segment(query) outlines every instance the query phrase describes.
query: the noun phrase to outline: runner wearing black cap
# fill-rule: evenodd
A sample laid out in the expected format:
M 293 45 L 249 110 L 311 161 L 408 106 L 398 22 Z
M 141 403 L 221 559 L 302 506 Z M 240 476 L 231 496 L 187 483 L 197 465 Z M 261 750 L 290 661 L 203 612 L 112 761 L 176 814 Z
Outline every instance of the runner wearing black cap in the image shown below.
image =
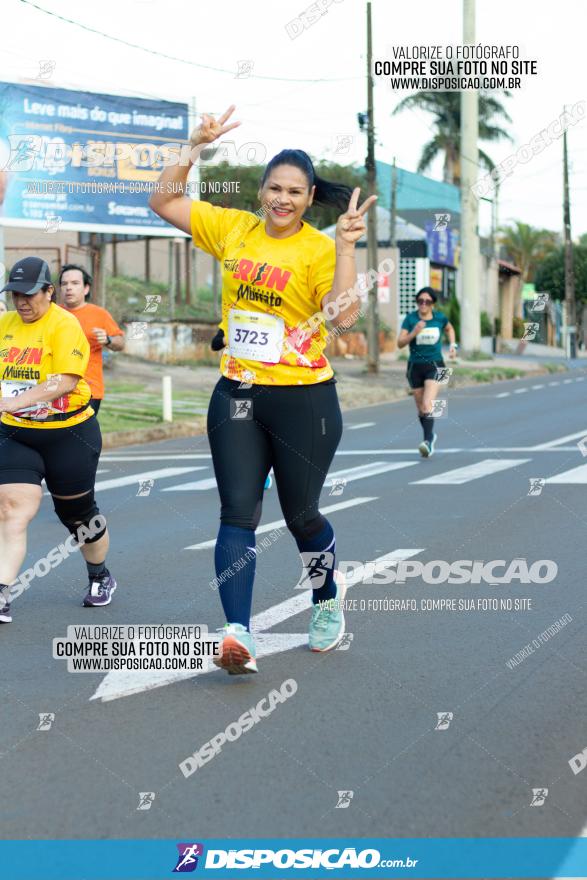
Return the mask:
M 427 458 L 433 454 L 436 440 L 433 412 L 438 390 L 439 369 L 445 366 L 442 354 L 442 334 L 446 333 L 450 343 L 449 356 L 452 360 L 456 355 L 455 330 L 443 312 L 433 311 L 433 305 L 437 300 L 437 295 L 432 287 L 423 287 L 416 295 L 417 309 L 405 316 L 398 340 L 398 347 L 403 348 L 408 345 L 410 350 L 406 375 L 409 383 L 414 392 L 414 398 L 425 437 L 418 448 L 422 457 Z
M 109 541 L 105 518 L 100 515 L 94 497 L 95 476 L 101 448 L 100 428 L 90 405 L 90 388 L 83 378 L 89 360 L 89 345 L 77 319 L 51 301 L 54 291 L 48 263 L 36 257 L 27 257 L 15 263 L 3 291 L 10 291 L 16 311 L 7 313 L 0 318 L 0 622 L 11 622 L 10 599 L 16 593 L 10 587 L 16 579 L 26 553 L 26 534 L 28 525 L 38 511 L 42 496 L 43 478 L 51 495 L 57 516 L 79 543 L 87 566 L 90 583 L 83 605 L 98 606 L 109 604 L 117 583 L 104 565 Z

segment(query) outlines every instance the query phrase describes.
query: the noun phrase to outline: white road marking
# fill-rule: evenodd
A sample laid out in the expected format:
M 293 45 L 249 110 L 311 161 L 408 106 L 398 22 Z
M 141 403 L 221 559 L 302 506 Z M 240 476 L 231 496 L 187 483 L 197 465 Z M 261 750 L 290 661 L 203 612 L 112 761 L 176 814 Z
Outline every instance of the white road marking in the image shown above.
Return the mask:
M 377 500 L 377 497 L 360 497 L 323 507 L 321 505 L 320 510 L 323 514 L 349 508 Z M 259 526 L 256 530 L 256 534 L 264 533 L 285 526 L 285 520 L 281 519 Z M 207 549 L 215 546 L 216 538 L 189 546 L 183 549 L 190 550 L 196 550 Z
M 507 391 L 508 392 L 503 392 L 496 395 L 494 396 L 497 398 L 502 398 L 509 397 L 511 394 L 511 392 Z
M 477 463 L 445 472 L 420 480 L 412 482 L 412 485 L 460 485 L 519 465 L 530 461 L 530 459 L 519 459 L 515 460 L 499 459 L 486 459 Z
M 531 447 L 529 451 L 533 451 L 548 450 L 558 446 L 561 444 L 587 436 L 587 428 L 584 430 L 560 437 L 556 439 Z
M 482 446 L 484 447 L 436 448 L 435 455 L 441 454 L 480 453 L 502 453 L 517 452 L 526 453 L 540 451 L 553 451 L 558 452 L 560 448 L 552 449 L 543 449 L 534 446 L 516 447 L 498 447 Z M 417 460 L 421 459 L 415 446 L 409 448 L 398 448 L 355 450 L 341 450 L 337 451 L 336 455 L 366 456 L 371 455 L 377 456 L 386 455 L 412 455 Z
M 178 476 L 187 473 L 203 469 L 203 467 L 185 467 L 183 468 L 166 468 L 138 473 L 108 480 L 98 481 L 95 486 L 96 491 L 102 491 L 127 486 L 148 480 L 154 480 Z
M 564 379 L 562 383 L 563 384 L 569 384 L 573 382 L 573 380 L 571 379 Z
M 215 488 L 217 485 L 216 480 L 214 477 L 208 478 L 197 481 L 193 481 L 164 488 L 162 491 L 166 492 L 177 491 L 203 491 Z
M 254 616 L 251 621 L 251 630 L 265 631 L 306 609 L 311 607 L 311 591 L 307 590 L 299 593 L 284 601 Z M 408 559 L 424 551 L 422 547 L 415 549 L 399 549 L 377 558 L 376 562 Z M 363 581 L 366 571 L 366 565 L 360 565 L 346 576 L 346 584 L 348 588 Z
M 530 390 L 527 388 L 521 388 L 514 390 L 513 394 L 519 394 L 526 393 Z
M 375 462 L 370 464 L 358 466 L 354 468 L 349 468 L 329 473 L 324 487 L 331 487 L 335 479 L 344 479 L 349 482 L 369 477 L 390 471 L 402 469 L 417 465 L 416 461 L 412 462 L 401 462 L 393 463 Z
M 253 616 L 250 629 L 254 631 L 258 659 L 306 645 L 308 641 L 308 633 L 269 633 L 265 631 L 310 608 L 311 604 L 311 591 L 307 590 Z M 117 670 L 107 673 L 90 699 L 106 702 L 219 670 L 210 662 L 204 670 L 159 670 L 142 672 L 134 670 Z M 399 549 L 358 567 L 346 579 L 347 589 L 361 582 L 365 576 L 367 567 L 375 563 L 385 561 L 406 559 L 421 553 L 424 549 Z M 208 639 L 220 639 L 221 633 L 208 633 Z
M 390 471 L 401 469 L 415 465 L 417 462 L 405 462 L 395 463 L 375 462 L 370 464 L 358 466 L 354 468 L 345 469 L 329 473 L 324 487 L 331 487 L 337 478 L 343 478 L 348 482 L 369 477 Z M 203 491 L 216 488 L 216 481 L 214 477 L 201 480 L 177 484 L 161 490 L 166 492 L 177 491 Z
M 587 484 L 587 463 L 563 472 L 546 479 L 546 483 L 559 484 Z
M 549 388 L 550 387 L 557 386 L 560 384 L 559 381 L 552 381 L 548 383 Z
M 211 453 L 189 454 L 176 454 L 172 453 L 166 454 L 152 454 L 148 453 L 142 454 L 113 454 L 106 452 L 101 457 L 101 461 L 106 463 L 113 462 L 137 462 L 160 461 L 196 460 L 205 459 L 211 459 Z
M 365 422 L 362 423 L 351 425 L 346 426 L 345 430 L 355 430 L 362 429 L 374 426 L 377 424 L 374 422 Z
M 536 384 L 531 386 L 532 390 L 538 390 L 543 388 L 546 386 L 543 384 Z

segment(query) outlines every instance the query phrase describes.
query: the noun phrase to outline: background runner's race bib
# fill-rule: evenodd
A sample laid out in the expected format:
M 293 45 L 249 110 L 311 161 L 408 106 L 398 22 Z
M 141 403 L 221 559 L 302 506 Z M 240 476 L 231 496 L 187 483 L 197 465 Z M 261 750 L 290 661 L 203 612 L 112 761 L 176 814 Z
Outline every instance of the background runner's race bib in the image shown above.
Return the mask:
M 268 314 L 232 309 L 229 314 L 229 352 L 231 356 L 242 359 L 260 361 L 268 363 L 278 363 L 280 359 L 283 345 L 284 333 L 284 322 L 282 318 Z
M 440 329 L 437 327 L 430 327 L 422 330 L 416 337 L 416 343 L 419 345 L 423 344 L 426 345 L 432 345 L 439 341 L 440 335 Z
M 8 398 L 17 396 L 38 384 L 34 381 L 1 380 L 1 394 L 2 398 Z M 46 418 L 49 412 L 56 411 L 46 403 L 39 402 L 9 414 L 15 416 L 26 414 L 28 418 L 34 418 L 41 419 Z

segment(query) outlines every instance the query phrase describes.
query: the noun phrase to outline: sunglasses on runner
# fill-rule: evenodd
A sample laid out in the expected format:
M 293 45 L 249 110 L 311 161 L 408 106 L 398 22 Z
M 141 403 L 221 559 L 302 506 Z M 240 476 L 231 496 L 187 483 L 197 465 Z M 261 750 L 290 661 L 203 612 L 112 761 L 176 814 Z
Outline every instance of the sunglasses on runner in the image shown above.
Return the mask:
M 430 304 L 434 302 L 434 300 L 427 298 L 419 298 L 416 300 L 417 304 Z

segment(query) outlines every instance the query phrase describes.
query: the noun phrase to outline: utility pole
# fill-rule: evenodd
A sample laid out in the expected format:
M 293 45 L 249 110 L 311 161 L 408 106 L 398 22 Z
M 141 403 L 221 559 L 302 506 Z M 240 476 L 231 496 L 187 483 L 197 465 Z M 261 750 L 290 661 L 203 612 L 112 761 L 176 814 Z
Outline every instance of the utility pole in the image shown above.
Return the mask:
M 390 246 L 392 249 L 397 247 L 396 234 L 397 212 L 397 184 L 396 163 L 396 159 L 394 156 L 391 172 L 391 185 L 390 208 Z
M 478 204 L 472 190 L 478 171 L 478 91 L 464 89 L 461 93 L 460 106 L 461 112 L 460 160 L 461 182 L 461 345 L 464 352 L 478 351 L 480 347 L 479 257 L 478 220 Z M 475 44 L 475 0 L 463 0 L 463 45 L 471 45 Z
M 366 159 L 367 187 L 368 195 L 377 194 L 376 183 L 374 123 L 373 83 L 372 68 L 372 43 L 371 2 L 367 2 L 367 73 L 368 95 L 367 155 Z M 379 337 L 378 291 L 377 280 L 369 286 L 368 295 L 367 341 L 368 348 L 367 367 L 368 373 L 379 373 Z M 367 214 L 367 270 L 377 270 L 377 235 L 376 204 Z
M 569 357 L 576 358 L 576 321 L 575 282 L 571 230 L 570 205 L 568 170 L 567 133 L 565 129 L 563 136 L 563 188 L 564 198 L 563 207 L 564 241 L 565 297 L 565 306 Z

